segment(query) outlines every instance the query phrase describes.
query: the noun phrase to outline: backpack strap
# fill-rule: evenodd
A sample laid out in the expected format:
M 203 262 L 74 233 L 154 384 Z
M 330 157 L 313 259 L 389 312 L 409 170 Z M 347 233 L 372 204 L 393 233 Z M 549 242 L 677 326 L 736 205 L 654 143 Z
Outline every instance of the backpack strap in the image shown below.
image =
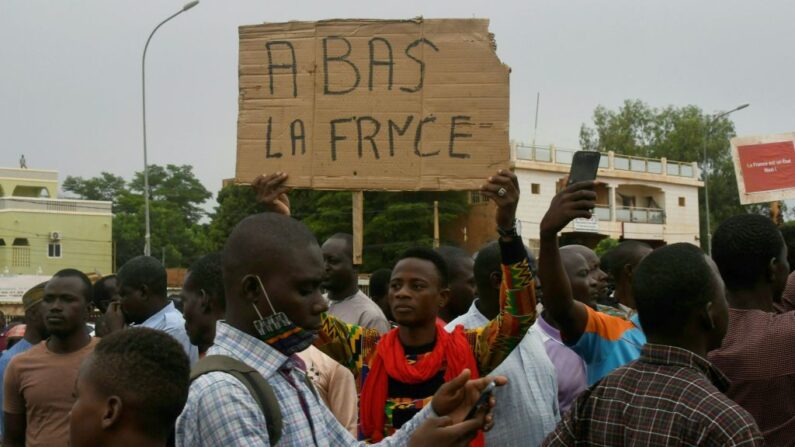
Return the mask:
M 221 355 L 209 355 L 200 360 L 192 369 L 190 375 L 191 384 L 198 377 L 211 372 L 222 372 L 233 376 L 244 385 L 261 409 L 266 421 L 267 429 L 271 445 L 276 445 L 281 437 L 282 431 L 282 414 L 275 394 L 272 387 L 262 375 L 250 366 L 234 358 Z

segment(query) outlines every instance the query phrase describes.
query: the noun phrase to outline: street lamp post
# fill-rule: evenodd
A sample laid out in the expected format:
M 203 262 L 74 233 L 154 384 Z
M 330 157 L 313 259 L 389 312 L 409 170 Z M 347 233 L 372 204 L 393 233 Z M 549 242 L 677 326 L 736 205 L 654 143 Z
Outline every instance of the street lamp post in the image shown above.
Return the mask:
M 163 25 L 180 14 L 196 6 L 200 1 L 194 0 L 184 5 L 182 9 L 168 17 L 157 25 L 150 34 L 145 45 L 142 58 L 142 106 L 143 128 L 143 145 L 144 167 L 144 187 L 145 209 L 145 241 L 144 254 L 150 257 L 151 251 L 150 215 L 149 200 L 149 194 L 150 196 L 148 176 L 147 142 L 146 123 L 146 101 L 145 78 L 145 64 L 147 51 L 150 41 L 157 30 Z
M 734 112 L 747 108 L 751 104 L 744 104 L 728 111 L 712 115 L 707 117 L 706 127 L 703 139 L 703 156 L 702 169 L 704 174 L 705 208 L 706 227 L 707 247 L 707 254 L 711 255 L 712 241 L 711 242 L 712 237 L 710 221 L 710 211 L 708 187 L 708 183 L 709 171 L 707 167 L 707 141 L 711 132 L 711 127 L 717 120 Z

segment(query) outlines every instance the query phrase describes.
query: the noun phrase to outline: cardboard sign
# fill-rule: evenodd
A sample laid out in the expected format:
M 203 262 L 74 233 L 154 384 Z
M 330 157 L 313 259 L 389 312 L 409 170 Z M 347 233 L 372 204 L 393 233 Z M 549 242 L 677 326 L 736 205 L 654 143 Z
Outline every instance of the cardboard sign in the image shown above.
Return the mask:
M 732 139 L 731 144 L 741 204 L 766 202 L 795 198 L 795 133 L 762 136 L 738 137 Z
M 316 22 L 293 22 L 240 27 L 239 106 L 236 180 L 247 184 L 260 174 L 282 171 L 290 174 L 289 185 L 322 189 L 377 190 L 453 190 L 476 189 L 497 169 L 509 167 L 509 68 L 497 59 L 493 37 L 488 31 L 488 19 L 434 20 L 419 19 L 404 21 L 364 20 L 336 20 Z

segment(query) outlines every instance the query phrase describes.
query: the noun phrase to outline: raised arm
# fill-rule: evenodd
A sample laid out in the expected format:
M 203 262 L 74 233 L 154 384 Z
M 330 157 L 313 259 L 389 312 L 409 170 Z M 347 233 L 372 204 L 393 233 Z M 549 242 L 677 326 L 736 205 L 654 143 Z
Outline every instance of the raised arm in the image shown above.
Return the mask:
M 520 236 L 516 233 L 515 216 L 519 198 L 518 179 L 512 171 L 500 170 L 496 175 L 489 178 L 488 183 L 481 188 L 482 193 L 491 199 L 498 205 L 496 221 L 500 238 L 502 280 L 500 288 L 500 313 L 484 327 L 468 332 L 475 335 L 474 351 L 481 374 L 486 374 L 498 366 L 511 352 L 522 339 L 536 318 L 536 302 L 534 281 L 529 265 L 528 255 Z
M 554 197 L 540 225 L 539 278 L 542 286 L 544 307 L 558 324 L 564 341 L 569 344 L 576 343 L 582 335 L 586 327 L 588 316 L 585 305 L 574 300 L 569 280 L 561 260 L 558 244 L 558 233 L 575 218 L 591 218 L 591 211 L 595 206 L 596 194 L 593 190 L 595 182 L 588 181 L 574 184 L 564 189 Z

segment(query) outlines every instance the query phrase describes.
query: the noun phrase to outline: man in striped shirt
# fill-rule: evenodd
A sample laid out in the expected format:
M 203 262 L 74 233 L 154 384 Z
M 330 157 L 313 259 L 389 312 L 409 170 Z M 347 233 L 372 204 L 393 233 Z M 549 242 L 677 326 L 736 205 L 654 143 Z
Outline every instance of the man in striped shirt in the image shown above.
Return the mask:
M 706 359 L 707 351 L 719 347 L 727 329 L 728 315 L 723 283 L 713 262 L 699 249 L 691 244 L 681 243 L 660 248 L 648 255 L 637 268 L 633 280 L 633 290 L 641 322 L 648 338 L 639 359 L 619 368 L 599 381 L 576 400 L 572 409 L 544 442 L 545 446 L 599 445 L 608 446 L 654 446 L 677 445 L 728 446 L 763 446 L 763 438 L 752 416 L 722 393 L 729 387 L 726 377 Z

